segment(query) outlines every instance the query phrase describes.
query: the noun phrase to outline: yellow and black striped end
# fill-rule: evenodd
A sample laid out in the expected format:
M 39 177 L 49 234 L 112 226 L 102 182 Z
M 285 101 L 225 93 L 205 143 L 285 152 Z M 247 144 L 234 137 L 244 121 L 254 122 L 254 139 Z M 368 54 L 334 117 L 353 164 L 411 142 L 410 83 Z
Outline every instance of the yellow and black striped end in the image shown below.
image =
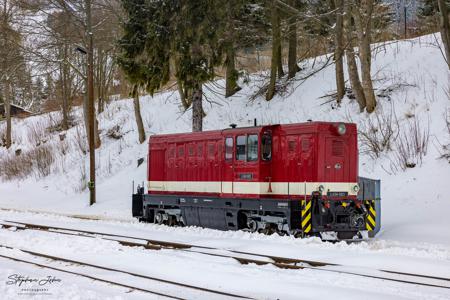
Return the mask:
M 368 212 L 366 220 L 366 228 L 368 231 L 372 231 L 375 229 L 376 223 L 376 218 L 375 201 L 373 200 L 366 200 L 365 202 L 368 209 Z
M 302 210 L 301 211 L 301 223 L 302 231 L 303 235 L 307 234 L 311 231 L 312 225 L 312 218 L 311 220 L 312 214 L 312 205 L 311 200 L 302 200 L 301 203 Z

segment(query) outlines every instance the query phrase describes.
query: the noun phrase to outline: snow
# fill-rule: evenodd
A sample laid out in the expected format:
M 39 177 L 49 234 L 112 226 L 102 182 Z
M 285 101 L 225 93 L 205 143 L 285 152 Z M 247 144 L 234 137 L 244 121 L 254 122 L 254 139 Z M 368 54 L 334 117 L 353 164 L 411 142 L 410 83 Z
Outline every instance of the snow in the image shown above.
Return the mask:
M 405 291 L 396 283 L 379 280 L 373 280 L 351 275 L 329 273 L 311 269 L 297 270 L 281 270 L 271 266 L 241 265 L 235 261 L 225 258 L 171 250 L 162 250 L 156 251 L 121 246 L 115 242 L 98 239 L 93 242 L 91 238 L 60 235 L 48 232 L 1 230 L 0 235 L 0 243 L 24 249 L 31 249 L 47 254 L 115 268 L 122 269 L 138 274 L 179 281 L 184 283 L 241 295 L 250 295 L 258 299 L 298 299 L 298 292 L 302 292 L 302 299 L 312 299 L 332 293 L 336 299 L 342 299 L 363 293 L 369 299 L 444 299 L 450 295 L 449 290 L 426 287 L 417 287 Z M 364 245 L 324 244 L 316 240 L 302 240 L 287 238 L 278 238 L 240 232 L 233 233 L 225 232 L 218 233 L 213 230 L 200 230 L 194 231 L 187 229 L 182 233 L 171 228 L 149 224 L 132 224 L 124 222 L 82 221 L 61 217 L 33 216 L 21 213 L 12 217 L 39 219 L 39 224 L 48 223 L 89 228 L 104 232 L 126 232 L 152 239 L 160 237 L 170 240 L 180 240 L 194 242 L 198 245 L 221 246 L 227 245 L 233 249 L 268 253 L 279 255 L 301 256 L 308 259 L 323 259 L 345 264 L 350 272 L 366 266 L 405 271 L 418 271 L 406 268 L 412 264 L 421 268 L 421 273 L 430 273 L 446 277 L 450 276 L 450 261 L 422 258 L 418 252 L 415 258 L 410 258 L 399 251 L 397 255 L 364 249 Z M 172 287 L 169 292 L 178 296 L 181 291 L 189 300 L 197 296 Z M 167 292 L 165 285 L 152 284 L 151 287 Z M 107 275 L 97 270 L 91 270 L 89 274 Z M 0 254 L 8 254 L 11 250 L 0 249 Z M 70 270 L 80 271 L 78 267 L 71 266 Z M 134 284 L 140 285 L 140 281 L 132 278 Z M 124 283 L 131 279 L 119 277 Z M 29 255 L 20 254 L 21 259 Z
M 36 139 L 54 149 L 55 160 L 49 176 L 43 176 L 36 171 L 22 179 L 0 181 L 0 219 L 63 226 L 148 238 L 257 253 L 338 263 L 350 268 L 399 270 L 450 278 L 450 190 L 450 164 L 442 158 L 442 145 L 450 144 L 450 135 L 445 124 L 445 113 L 450 114 L 450 74 L 438 46 L 439 36 L 429 35 L 414 39 L 374 45 L 373 69 L 374 83 L 377 92 L 394 87 L 388 98 L 380 96 L 376 114 L 359 113 L 356 101 L 345 98 L 341 107 L 321 97 L 335 90 L 334 65 L 327 66 L 304 81 L 300 79 L 322 67 L 328 58 L 322 57 L 302 63 L 303 70 L 284 95 L 267 102 L 263 98 L 249 99 L 262 83 L 262 74 L 251 74 L 249 84 L 241 83 L 243 89 L 236 95 L 226 100 L 221 94 L 224 81 L 220 80 L 206 87 L 205 109 L 207 113 L 204 123 L 204 130 L 224 128 L 233 123 L 243 126 L 252 125 L 255 117 L 259 124 L 303 122 L 309 119 L 327 121 L 351 121 L 357 123 L 360 130 L 378 122 L 377 118 L 384 122 L 383 116 L 394 116 L 393 126 L 404 133 L 413 120 L 418 120 L 421 128 L 430 132 L 430 139 L 425 157 L 416 167 L 402 170 L 396 161 L 395 148 L 400 137 L 393 140 L 394 151 L 385 151 L 377 158 L 365 153 L 364 143 L 360 140 L 360 176 L 381 179 L 382 213 L 382 230 L 373 240 L 356 244 L 324 243 L 315 238 L 303 239 L 236 232 L 226 232 L 192 227 L 178 228 L 139 223 L 131 217 L 131 188 L 146 180 L 146 162 L 137 168 L 137 158 L 146 158 L 147 144 L 139 144 L 131 99 L 112 101 L 99 116 L 102 144 L 97 153 L 97 204 L 88 206 L 88 193 L 84 188 L 88 179 L 88 158 L 81 150 L 76 136 L 84 134 L 84 128 L 79 125 L 67 131 L 65 141 L 60 141 L 59 134 L 40 130 L 59 117 L 57 112 L 13 121 L 13 136 L 15 143 L 10 151 L 0 147 L 0 159 L 15 155 L 15 150 L 21 149 L 23 153 L 35 147 Z M 363 297 L 370 299 L 450 299 L 449 291 L 415 286 L 411 288 L 398 284 L 310 270 L 281 270 L 271 266 L 240 265 L 234 261 L 166 250 L 158 251 L 125 248 L 114 242 L 30 231 L 13 232 L 1 229 L 0 243 L 73 258 L 80 257 L 87 261 L 130 268 L 147 275 L 167 276 L 172 280 L 186 280 L 193 284 L 254 296 L 259 299 L 298 299 L 300 291 L 302 299 L 315 299 L 333 294 L 336 299 Z M 140 98 L 142 114 L 147 134 L 191 131 L 191 111 L 182 112 L 177 92 L 170 91 Z M 55 299 L 99 298 L 138 299 L 148 295 L 136 292 L 128 293 L 123 289 L 51 271 L 63 279 L 65 285 L 51 290 Z M 0 281 L 15 272 L 37 277 L 49 275 L 45 270 L 16 263 L 0 258 Z M 17 289 L 0 284 L 0 294 L 9 299 L 16 297 Z M 119 141 L 108 137 L 107 132 L 117 124 L 124 135 Z M 82 109 L 76 108 L 73 113 L 78 124 L 82 123 Z M 100 219 L 88 220 L 68 217 L 73 215 Z M 0 254 L 11 253 L 0 247 Z M 34 128 L 37 138 L 29 135 Z M 6 125 L 0 124 L 0 133 Z M 126 278 L 121 278 L 126 281 L 139 282 Z

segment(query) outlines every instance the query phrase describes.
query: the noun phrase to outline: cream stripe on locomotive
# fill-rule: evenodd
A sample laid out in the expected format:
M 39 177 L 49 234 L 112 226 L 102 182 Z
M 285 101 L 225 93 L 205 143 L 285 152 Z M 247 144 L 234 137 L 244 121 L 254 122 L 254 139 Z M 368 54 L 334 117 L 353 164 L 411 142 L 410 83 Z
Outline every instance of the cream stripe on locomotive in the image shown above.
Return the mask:
M 356 195 L 357 193 L 354 188 L 358 184 L 354 182 L 349 183 L 335 182 L 324 183 L 320 182 L 262 182 L 231 182 L 209 181 L 148 181 L 148 191 L 181 192 L 216 193 L 252 194 L 264 194 L 287 195 L 308 195 L 318 190 L 322 184 L 325 194 L 327 191 L 336 192 L 346 192 L 350 195 Z

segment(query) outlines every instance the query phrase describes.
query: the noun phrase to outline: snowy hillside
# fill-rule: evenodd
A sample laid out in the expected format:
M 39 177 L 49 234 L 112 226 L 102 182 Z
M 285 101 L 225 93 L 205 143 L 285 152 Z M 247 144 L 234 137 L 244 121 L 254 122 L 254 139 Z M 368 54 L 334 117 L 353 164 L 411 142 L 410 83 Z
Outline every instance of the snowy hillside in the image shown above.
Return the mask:
M 376 45 L 373 61 L 374 82 L 379 101 L 376 113 L 368 116 L 364 113 L 360 113 L 356 102 L 346 97 L 340 108 L 326 96 L 335 90 L 334 65 L 327 66 L 304 81 L 300 79 L 322 68 L 328 58 L 322 57 L 302 63 L 303 70 L 282 96 L 277 96 L 269 103 L 260 97 L 250 100 L 263 83 L 261 75 L 251 75 L 245 83 L 241 81 L 242 91 L 226 101 L 222 95 L 224 82 L 219 80 L 205 89 L 207 100 L 204 105 L 207 115 L 204 121 L 204 130 L 223 128 L 234 122 L 241 126 L 253 124 L 254 117 L 261 124 L 304 122 L 309 119 L 327 121 L 349 121 L 357 123 L 360 131 L 368 135 L 369 140 L 360 135 L 360 175 L 382 180 L 382 230 L 377 239 L 411 242 L 429 242 L 450 245 L 450 231 L 450 220 L 447 216 L 450 209 L 450 165 L 448 159 L 440 158 L 445 152 L 444 146 L 450 144 L 450 132 L 445 118 L 450 118 L 450 75 L 434 36 L 430 35 L 415 39 Z M 0 147 L 0 160 L 3 165 L 17 157 L 24 157 L 38 145 L 45 147 L 54 155 L 50 158 L 42 154 L 50 163 L 50 170 L 43 166 L 39 168 L 36 161 L 27 162 L 17 167 L 23 171 L 23 178 L 9 179 L 2 173 L 0 188 L 0 207 L 97 216 L 131 221 L 131 204 L 132 180 L 136 184 L 146 180 L 146 163 L 137 168 L 137 158 L 146 157 L 146 143 L 139 145 L 131 100 L 126 99 L 110 103 L 99 117 L 102 145 L 97 154 L 98 203 L 92 207 L 88 207 L 88 197 L 86 189 L 88 158 L 84 153 L 86 149 L 81 109 L 75 109 L 73 114 L 78 125 L 65 132 L 49 132 L 48 127 L 58 120 L 58 114 L 54 113 L 13 121 L 13 147 L 9 150 Z M 148 134 L 191 131 L 191 113 L 181 111 L 177 92 L 165 92 L 152 97 L 141 97 L 142 116 Z M 386 135 L 391 135 L 389 149 L 381 151 L 378 158 L 369 151 L 370 142 L 379 141 Z M 410 167 L 406 168 L 402 162 L 407 146 L 416 141 L 425 142 L 421 150 L 423 158 L 410 152 L 406 162 Z M 123 137 L 119 139 L 112 138 L 110 132 L 117 124 Z M 380 124 L 387 125 L 393 130 L 389 133 L 382 132 Z M 419 133 L 417 140 L 410 140 L 414 133 Z M 4 128 L 4 124 L 0 124 L 0 133 Z M 18 148 L 22 154 L 16 156 Z

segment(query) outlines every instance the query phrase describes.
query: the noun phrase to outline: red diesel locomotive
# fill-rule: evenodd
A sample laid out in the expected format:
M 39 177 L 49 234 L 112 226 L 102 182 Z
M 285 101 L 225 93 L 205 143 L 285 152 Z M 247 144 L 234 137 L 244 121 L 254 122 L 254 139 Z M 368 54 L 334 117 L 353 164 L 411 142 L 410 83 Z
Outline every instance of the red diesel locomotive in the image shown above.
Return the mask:
M 141 186 L 133 197 L 133 215 L 143 221 L 169 225 L 196 226 L 226 230 L 245 230 L 253 232 L 292 234 L 297 236 L 334 234 L 338 239 L 361 237 L 361 232 L 374 227 L 375 216 L 369 214 L 373 210 L 359 194 L 357 132 L 356 125 L 348 123 L 310 122 L 297 124 L 247 127 L 193 133 L 152 135 L 149 142 L 147 195 Z

